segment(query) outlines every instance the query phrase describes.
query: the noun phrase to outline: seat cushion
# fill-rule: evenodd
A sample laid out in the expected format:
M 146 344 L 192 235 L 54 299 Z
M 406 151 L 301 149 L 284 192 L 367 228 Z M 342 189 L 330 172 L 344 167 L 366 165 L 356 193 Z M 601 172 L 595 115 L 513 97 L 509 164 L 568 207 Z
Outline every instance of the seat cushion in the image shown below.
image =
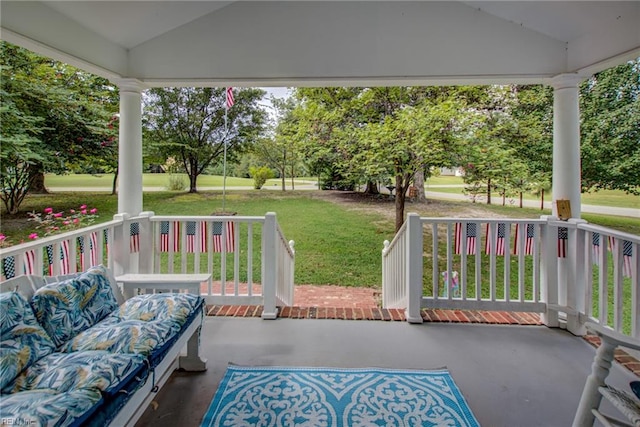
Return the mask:
M 117 302 L 114 295 L 105 268 L 100 266 L 94 267 L 74 278 L 49 284 L 37 290 L 32 299 L 31 304 L 38 320 L 49 334 L 57 347 L 94 325 L 118 308 Z
M 53 353 L 41 359 L 22 372 L 17 378 L 1 391 L 5 393 L 14 393 L 31 390 L 44 389 L 52 389 L 63 392 L 84 388 L 93 388 L 108 394 L 116 393 L 128 381 L 146 367 L 144 356 L 135 354 L 115 354 L 104 351 L 85 351 L 70 353 Z
M 62 392 L 52 389 L 41 389 L 5 395 L 0 395 L 0 411 L 3 420 L 15 420 L 15 426 L 19 422 L 26 426 L 80 426 L 94 411 L 102 401 L 101 393 L 95 389 L 76 389 L 66 392 Z
M 65 352 L 72 352 L 90 350 L 104 350 L 116 353 L 133 353 L 148 356 L 170 339 L 176 332 L 171 322 L 164 322 L 154 321 L 148 322 L 137 320 L 122 320 L 116 317 L 109 317 L 93 327 L 82 332 L 66 343 L 59 350 Z
M 202 302 L 202 297 L 193 294 L 179 293 L 161 293 L 155 294 L 139 295 L 128 300 L 115 312 L 111 316 L 123 320 L 133 320 L 171 322 L 176 331 L 180 330 L 195 310 L 201 306 Z
M 52 353 L 55 349 L 55 345 L 43 328 L 38 323 L 29 303 L 17 292 L 0 293 L 0 327 L 1 331 L 0 354 L 0 390 L 8 384 L 19 374 L 38 360 Z

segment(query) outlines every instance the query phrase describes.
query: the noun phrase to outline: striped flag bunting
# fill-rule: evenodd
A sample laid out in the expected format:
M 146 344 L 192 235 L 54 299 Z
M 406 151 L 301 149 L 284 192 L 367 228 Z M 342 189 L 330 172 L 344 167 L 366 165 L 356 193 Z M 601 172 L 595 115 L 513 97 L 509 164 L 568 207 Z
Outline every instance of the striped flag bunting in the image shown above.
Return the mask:
M 477 233 L 477 223 L 466 223 L 466 239 L 467 249 L 466 254 L 471 255 L 475 254 L 476 247 Z M 456 223 L 455 228 L 455 254 L 461 254 L 462 246 L 462 223 Z
M 60 260 L 59 258 L 60 266 L 60 274 L 71 274 L 70 261 L 69 243 L 66 239 L 60 243 Z M 54 262 L 53 245 L 47 245 L 46 248 L 48 264 L 48 271 L 50 276 L 54 275 L 54 269 L 53 264 Z
M 556 255 L 560 258 L 565 258 L 567 254 L 568 229 L 565 227 L 559 227 L 558 230 L 558 255 Z
M 33 250 L 29 250 L 24 253 L 24 266 L 25 274 L 31 275 L 36 274 L 35 257 L 35 251 Z
M 135 222 L 130 224 L 130 252 L 139 252 L 140 248 L 140 230 L 139 223 Z
M 526 233 L 525 244 L 524 255 L 533 255 L 535 238 L 535 224 L 526 224 Z M 514 254 L 518 255 L 520 250 L 519 244 L 519 240 L 520 226 L 517 226 L 515 231 Z
M 489 256 L 492 252 L 500 256 L 504 256 L 505 252 L 505 240 L 507 223 L 498 223 L 496 232 L 494 233 L 493 240 L 493 248 L 491 247 L 491 243 L 489 238 L 489 234 L 491 229 L 489 224 L 487 224 L 487 228 L 485 246 L 485 253 Z
M 160 252 L 169 252 L 170 221 L 161 221 L 160 228 Z M 180 240 L 179 236 L 180 234 L 180 223 L 177 221 L 172 221 L 173 235 L 173 252 L 179 252 Z
M 86 270 L 88 267 L 98 265 L 97 252 L 98 245 L 97 240 L 97 232 L 92 232 L 89 236 L 89 242 L 88 249 L 84 242 L 85 240 L 84 236 L 80 236 L 77 238 L 78 246 L 78 250 L 80 265 L 82 271 Z M 88 254 L 89 258 L 89 265 L 85 267 L 85 258 L 84 254 Z
M 235 102 L 233 92 L 233 87 L 227 87 L 225 93 L 226 91 L 226 108 L 229 109 L 233 106 Z
M 593 264 L 597 264 L 600 256 L 601 251 L 601 247 L 600 242 L 601 238 L 600 233 L 596 232 L 592 232 L 592 260 Z
M 14 256 L 10 256 L 5 258 L 2 260 L 2 273 L 3 279 L 10 279 L 14 277 L 15 277 L 15 258 Z
M 632 277 L 632 259 L 633 251 L 632 242 L 624 240 L 623 243 L 623 276 L 628 277 Z
M 89 241 L 90 247 L 90 261 L 92 266 L 95 266 L 99 264 L 98 257 L 98 243 L 97 232 L 92 232 L 90 235 Z
M 196 235 L 197 223 L 194 221 L 188 221 L 186 225 L 186 250 L 188 253 L 192 253 L 196 251 L 197 244 L 196 240 L 200 241 L 199 242 L 199 252 L 206 252 L 207 249 L 206 245 L 207 241 L 207 229 L 206 222 L 200 222 L 200 237 L 198 240 Z
M 212 222 L 213 248 L 213 252 L 222 252 L 223 240 L 223 222 Z M 235 226 L 234 222 L 228 221 L 225 228 L 225 234 L 226 252 L 235 252 Z

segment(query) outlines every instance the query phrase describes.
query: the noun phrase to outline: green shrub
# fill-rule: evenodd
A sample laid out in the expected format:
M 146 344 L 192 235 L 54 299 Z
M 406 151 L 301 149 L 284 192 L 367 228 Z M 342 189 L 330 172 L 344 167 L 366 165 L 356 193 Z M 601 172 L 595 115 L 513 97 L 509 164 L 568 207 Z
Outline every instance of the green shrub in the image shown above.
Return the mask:
M 169 174 L 168 179 L 168 183 L 167 187 L 166 187 L 168 191 L 182 191 L 186 189 L 187 184 L 186 180 L 183 175 L 175 174 Z
M 250 175 L 254 180 L 254 189 L 261 189 L 262 187 L 268 179 L 274 178 L 275 174 L 271 169 L 265 166 L 260 167 L 250 167 L 249 170 Z

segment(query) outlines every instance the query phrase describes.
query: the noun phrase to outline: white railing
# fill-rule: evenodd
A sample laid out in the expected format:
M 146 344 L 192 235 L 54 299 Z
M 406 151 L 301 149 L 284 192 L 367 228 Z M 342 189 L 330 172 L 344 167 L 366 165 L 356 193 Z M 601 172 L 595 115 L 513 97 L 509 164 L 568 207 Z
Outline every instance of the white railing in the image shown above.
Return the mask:
M 0 250 L 0 264 L 3 268 L 3 279 L 22 274 L 58 275 L 82 271 L 93 265 L 103 264 L 111 268 L 116 276 L 127 273 L 157 274 L 162 273 L 211 273 L 211 280 L 200 288 L 207 304 L 264 305 L 263 318 L 274 318 L 277 314 L 277 305 L 289 305 L 293 304 L 294 262 L 293 240 L 287 244 L 273 212 L 262 217 L 220 216 L 157 216 L 152 212 L 144 212 L 134 218 L 124 213 L 116 215 L 113 221 L 42 239 Z M 11 270 L 13 274 L 4 273 Z
M 405 222 L 397 233 L 392 241 L 385 240 L 382 252 L 382 279 L 383 283 L 382 290 L 382 304 L 384 308 L 407 308 L 407 302 L 406 270 L 405 266 L 406 262 L 407 222 Z
M 417 323 L 421 321 L 420 308 L 471 309 L 538 312 L 547 326 L 563 326 L 575 334 L 583 334 L 585 320 L 595 321 L 624 334 L 639 337 L 640 333 L 639 251 L 640 237 L 588 224 L 582 220 L 560 221 L 556 218 L 544 216 L 539 219 L 420 218 L 415 214 L 409 214 L 405 223 L 390 245 L 387 241 L 383 250 L 383 307 L 407 308 L 407 319 Z
M 42 238 L 6 248 L 0 249 L 0 264 L 2 272 L 0 281 L 24 274 L 54 276 L 73 273 L 82 271 L 92 265 L 102 264 L 112 267 L 113 263 L 113 243 L 122 223 L 119 219 L 52 236 Z
M 576 266 L 577 299 L 575 308 L 589 320 L 611 328 L 622 334 L 640 338 L 640 262 L 639 258 L 640 244 L 640 237 L 606 228 L 584 223 L 576 223 L 577 259 L 585 260 Z

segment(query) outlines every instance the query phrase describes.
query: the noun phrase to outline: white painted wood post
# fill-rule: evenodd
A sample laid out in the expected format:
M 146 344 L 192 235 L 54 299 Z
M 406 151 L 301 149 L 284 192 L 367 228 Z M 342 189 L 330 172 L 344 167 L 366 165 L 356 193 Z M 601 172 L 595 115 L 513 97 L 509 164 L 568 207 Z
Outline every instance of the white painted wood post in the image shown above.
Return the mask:
M 114 82 L 119 86 L 120 102 L 119 133 L 118 204 L 118 213 L 126 212 L 134 216 L 139 214 L 142 210 L 142 194 L 143 190 L 142 179 L 142 109 L 141 94 L 145 87 L 138 79 L 121 79 Z
M 140 246 L 138 262 L 138 272 L 140 273 L 149 274 L 153 272 L 153 262 L 154 254 L 153 241 L 154 237 L 153 228 L 153 223 L 149 220 L 154 216 L 154 212 L 150 211 L 147 211 L 140 213 L 139 228 L 140 236 Z
M 423 251 L 423 235 L 422 224 L 419 215 L 414 213 L 407 214 L 406 265 L 406 282 L 407 301 L 406 318 L 409 323 L 417 324 L 424 323 L 420 312 L 423 289 L 423 259 L 422 255 Z
M 585 254 L 585 250 L 591 250 L 590 245 L 585 245 L 585 231 L 577 228 L 568 228 L 567 255 L 567 260 L 566 264 L 567 272 L 566 276 L 567 280 L 567 330 L 573 334 L 579 336 L 586 335 L 586 329 L 581 319 L 580 313 L 585 313 L 586 285 L 586 281 L 584 263 L 589 261 Z M 584 220 L 571 218 L 568 222 L 571 224 L 584 224 L 588 222 Z
M 546 304 L 546 312 L 540 315 L 542 323 L 549 327 L 559 327 L 557 304 L 558 304 L 558 285 L 557 262 L 557 228 L 549 225 L 549 220 L 556 220 L 556 218 L 551 216 L 542 216 L 540 217 L 548 222 L 540 228 L 541 232 L 542 253 L 540 269 L 541 269 L 541 301 Z
M 128 213 L 121 213 L 114 215 L 114 220 L 120 221 L 120 224 L 116 225 L 113 231 L 113 241 L 109 243 L 111 253 L 110 256 L 113 261 L 113 270 L 114 276 L 130 273 L 130 252 L 129 248 L 130 238 L 129 222 L 128 220 L 130 216 Z
M 276 242 L 277 235 L 276 224 L 276 216 L 274 212 L 268 212 L 265 217 L 262 233 L 262 277 L 263 307 L 262 319 L 277 319 L 277 314 L 276 299 L 277 271 L 278 267 L 277 263 Z

